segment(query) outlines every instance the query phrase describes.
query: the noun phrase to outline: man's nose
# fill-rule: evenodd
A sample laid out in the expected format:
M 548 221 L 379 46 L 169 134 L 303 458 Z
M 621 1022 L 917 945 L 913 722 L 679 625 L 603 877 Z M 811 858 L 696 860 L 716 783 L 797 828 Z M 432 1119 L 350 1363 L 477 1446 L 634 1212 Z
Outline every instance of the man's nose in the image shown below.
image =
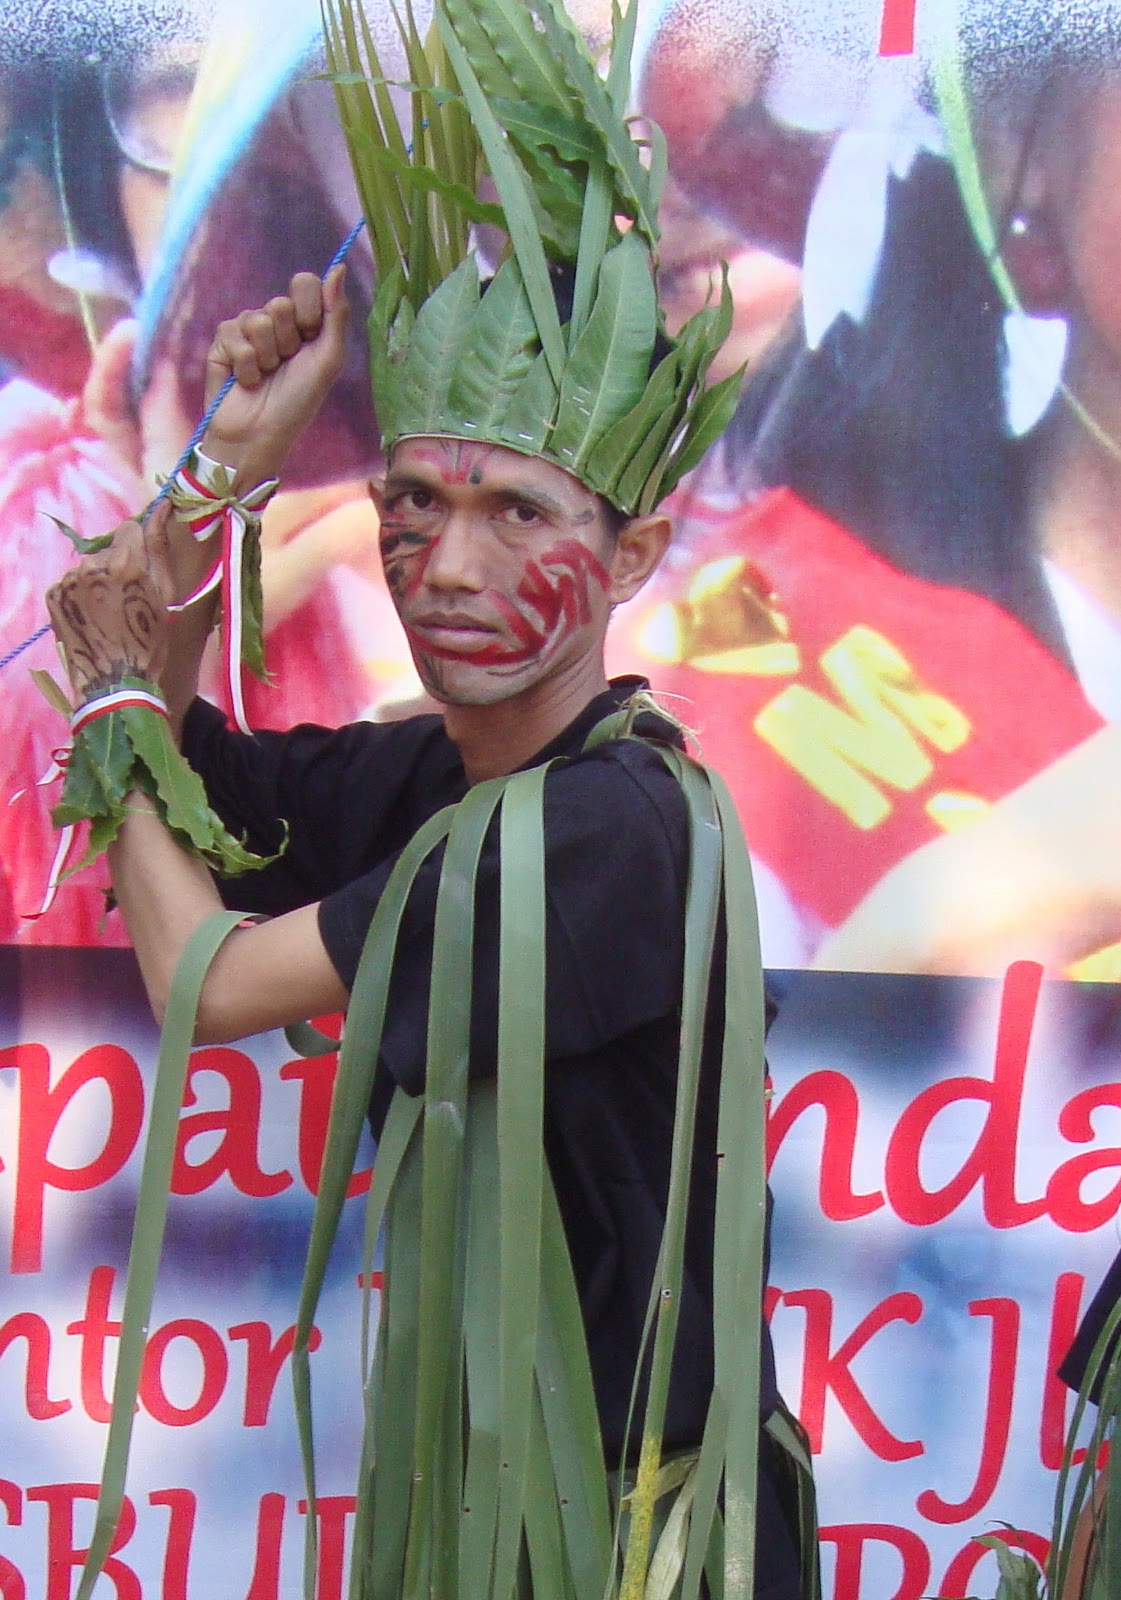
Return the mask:
M 464 511 L 452 511 L 445 521 L 424 571 L 424 582 L 429 587 L 447 592 L 462 591 L 480 593 L 486 586 L 483 558 L 483 542 L 472 517 Z

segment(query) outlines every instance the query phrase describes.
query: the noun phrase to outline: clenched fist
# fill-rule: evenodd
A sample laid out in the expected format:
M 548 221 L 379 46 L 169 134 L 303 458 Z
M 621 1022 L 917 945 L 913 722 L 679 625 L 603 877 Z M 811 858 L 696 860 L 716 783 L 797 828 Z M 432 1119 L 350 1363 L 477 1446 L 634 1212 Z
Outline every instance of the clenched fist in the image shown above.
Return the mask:
M 288 295 L 278 296 L 259 309 L 246 311 L 219 325 L 207 359 L 207 400 L 211 399 L 232 374 L 235 381 L 202 440 L 201 450 L 236 471 L 240 488 L 250 488 L 262 480 L 279 475 L 292 444 L 314 416 L 343 365 L 348 308 L 345 292 L 345 268 L 338 266 L 323 280 L 306 271 L 291 278 Z

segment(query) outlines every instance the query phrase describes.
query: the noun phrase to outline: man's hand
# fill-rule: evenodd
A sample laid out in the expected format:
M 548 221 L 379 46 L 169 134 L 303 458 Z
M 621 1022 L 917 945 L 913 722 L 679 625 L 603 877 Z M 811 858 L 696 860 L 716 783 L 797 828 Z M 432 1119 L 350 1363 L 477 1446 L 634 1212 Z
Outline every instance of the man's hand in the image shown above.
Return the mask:
M 294 275 L 287 294 L 220 324 L 207 358 L 207 403 L 232 373 L 236 380 L 201 442 L 203 452 L 236 471 L 239 487 L 247 488 L 279 474 L 293 442 L 314 416 L 343 364 L 348 307 L 345 292 L 345 267 L 336 267 L 323 282 L 311 272 Z
M 82 701 L 93 690 L 119 682 L 126 675 L 158 683 L 167 657 L 167 628 L 163 573 L 151 565 L 143 531 L 137 522 L 127 522 L 117 529 L 109 548 L 85 558 L 48 591 L 46 600 L 52 626 L 61 647 L 75 696 Z

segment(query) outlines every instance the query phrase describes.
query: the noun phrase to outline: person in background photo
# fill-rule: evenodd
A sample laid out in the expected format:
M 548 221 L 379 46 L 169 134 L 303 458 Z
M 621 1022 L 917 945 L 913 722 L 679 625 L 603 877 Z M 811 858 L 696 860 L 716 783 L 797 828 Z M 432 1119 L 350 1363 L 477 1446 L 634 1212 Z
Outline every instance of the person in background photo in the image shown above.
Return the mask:
M 180 17 L 161 34 L 138 27 L 104 43 L 97 59 L 7 72 L 22 131 L 8 238 L 26 246 L 29 231 L 39 240 L 36 272 L 22 264 L 19 280 L 65 308 L 66 340 L 55 355 L 44 337 L 25 341 L 37 364 L 9 356 L 19 375 L 0 391 L 0 510 L 3 514 L 3 644 L 11 649 L 43 624 L 38 590 L 62 571 L 73 554 L 50 515 L 84 533 L 137 512 L 178 457 L 202 409 L 201 366 L 214 321 L 284 286 L 297 260 L 331 257 L 358 213 L 344 148 L 331 114 L 329 85 L 311 80 L 320 21 L 315 6 L 289 7 L 281 28 L 248 1 L 224 12 L 207 44 Z M 359 241 L 350 255 L 354 329 L 347 369 L 297 480 L 267 508 L 263 570 L 270 658 L 279 688 L 249 682 L 251 713 L 263 726 L 310 718 L 330 724 L 360 714 L 380 699 L 411 696 L 419 687 L 399 648 L 387 647 L 391 606 L 376 568 L 377 519 L 365 486 L 376 459 L 364 441 L 375 435 L 360 337 L 370 290 L 370 263 Z M 0 814 L 0 937 L 25 943 L 124 943 L 119 917 L 105 915 L 104 876 L 95 868 L 62 883 L 47 915 L 33 916 L 46 895 L 57 845 L 49 815 L 56 789 L 38 785 L 63 737 L 58 717 L 32 683 L 27 668 L 53 668 L 55 655 L 45 639 L 5 668 L 3 757 Z M 255 65 L 252 94 L 227 94 L 249 50 Z
M 767 959 L 779 965 L 996 974 L 1019 956 L 1080 977 L 1115 977 L 1121 933 L 1120 826 L 1110 799 L 1121 776 L 1117 688 L 1121 655 L 1117 473 L 1121 452 L 1116 275 L 1121 229 L 1113 198 L 1121 49 L 1113 6 L 966 6 L 960 39 L 920 35 L 915 58 L 874 58 L 874 8 L 857 2 L 798 22 L 774 5 L 738 7 L 745 107 L 715 106 L 717 129 L 753 129 L 738 214 L 773 242 L 769 203 L 784 196 L 786 238 L 802 236 L 803 309 L 755 370 L 724 442 L 700 474 L 677 592 L 639 623 L 664 685 L 694 698 L 707 751 L 730 771 L 756 856 L 778 881 Z M 758 129 L 778 103 L 789 106 L 800 80 L 817 122 L 796 127 L 760 198 Z M 830 50 L 841 67 L 859 55 L 862 76 L 839 72 L 831 99 L 809 93 Z M 980 187 L 994 238 L 983 242 L 962 197 Z M 822 143 L 821 126 L 832 119 L 841 131 Z M 821 176 L 804 181 L 815 150 Z

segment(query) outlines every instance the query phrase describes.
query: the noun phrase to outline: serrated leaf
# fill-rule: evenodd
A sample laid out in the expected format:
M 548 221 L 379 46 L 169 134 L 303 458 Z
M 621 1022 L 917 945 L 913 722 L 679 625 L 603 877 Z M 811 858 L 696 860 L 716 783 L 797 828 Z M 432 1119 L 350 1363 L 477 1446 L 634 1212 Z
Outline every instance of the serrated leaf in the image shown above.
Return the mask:
M 108 548 L 113 544 L 113 533 L 90 537 L 82 537 L 65 521 L 44 510 L 41 514 L 49 518 L 80 554 L 85 555 L 96 553 Z
M 541 21 L 547 38 L 563 67 L 574 97 L 603 146 L 603 151 L 614 175 L 619 201 L 616 208 L 634 216 L 636 227 L 651 247 L 656 244 L 659 234 L 656 210 L 651 204 L 648 174 L 641 161 L 638 149 L 596 70 L 583 40 L 561 7 L 530 0 L 534 13 Z M 612 66 L 622 72 L 621 56 Z
M 564 161 L 587 162 L 602 154 L 602 143 L 586 121 L 573 115 L 570 111 L 531 101 L 492 97 L 491 104 L 497 118 L 514 138 L 537 147 L 550 149 Z
M 558 391 L 543 351 L 535 360 L 527 375 L 511 399 L 501 430 L 502 441 L 515 450 L 530 454 L 538 454 L 545 448 L 556 412 Z
M 646 387 L 657 316 L 655 293 L 647 252 L 641 240 L 631 232 L 606 254 L 601 266 L 597 294 L 588 322 L 570 357 L 562 382 L 557 426 L 550 442 L 550 453 L 577 474 L 601 435 L 638 403 Z
M 669 458 L 660 482 L 649 487 L 654 498 L 643 496 L 642 511 L 649 510 L 668 494 L 681 478 L 695 467 L 724 432 L 732 418 L 741 392 L 745 369 L 741 368 L 706 390 L 693 407 L 686 431 Z
M 85 725 L 73 741 L 61 798 L 52 815 L 58 826 L 109 814 L 127 795 L 132 762 L 132 748 L 119 713 L 112 711 Z
M 227 876 L 263 866 L 277 857 L 260 857 L 231 835 L 209 805 L 204 786 L 175 745 L 166 720 L 145 707 L 132 706 L 111 715 L 121 717 L 136 758 L 150 776 L 167 826 L 180 840 L 189 843 L 194 852 Z
M 443 0 L 443 5 L 459 37 L 467 44 L 464 27 L 485 34 L 491 49 L 472 56 L 488 98 L 497 95 L 563 108 L 569 99 L 567 85 L 548 46 L 545 36 L 535 28 L 531 14 L 523 0 L 487 0 L 483 5 L 477 0 Z M 492 57 L 497 57 L 502 69 L 492 75 Z
M 459 419 L 459 426 L 469 422 L 484 438 L 501 421 L 512 398 L 540 352 L 536 328 L 516 259 L 509 257 L 486 288 L 470 326 L 462 332 L 459 363 L 448 393 L 448 416 Z
M 409 353 L 406 374 L 407 389 L 401 393 L 400 402 L 403 428 L 410 433 L 432 433 L 436 419 L 446 412 L 448 395 L 458 364 L 463 328 L 476 313 L 479 303 L 479 275 L 474 259 L 469 256 L 431 295 L 418 312 L 409 337 Z
M 534 214 L 534 198 L 522 164 L 510 146 L 488 102 L 470 62 L 445 12 L 438 12 L 437 22 L 453 71 L 463 91 L 476 128 L 489 171 L 497 188 L 512 246 L 519 263 L 541 341 L 554 381 L 560 383 L 565 361 L 564 344 L 543 247 Z

